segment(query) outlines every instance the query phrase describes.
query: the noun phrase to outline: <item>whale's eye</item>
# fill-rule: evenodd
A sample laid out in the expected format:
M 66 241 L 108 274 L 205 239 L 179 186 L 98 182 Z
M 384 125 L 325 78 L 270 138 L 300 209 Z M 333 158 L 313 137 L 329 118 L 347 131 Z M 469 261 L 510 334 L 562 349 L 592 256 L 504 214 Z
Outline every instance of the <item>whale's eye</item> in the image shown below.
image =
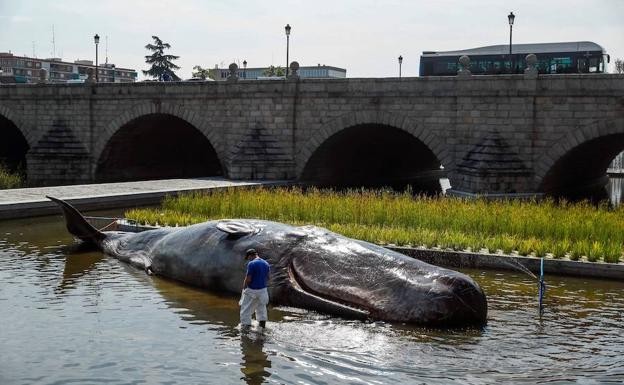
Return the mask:
M 251 234 L 258 233 L 259 229 L 250 224 L 244 222 L 232 220 L 224 220 L 217 223 L 216 228 L 232 236 L 236 237 L 240 237 Z

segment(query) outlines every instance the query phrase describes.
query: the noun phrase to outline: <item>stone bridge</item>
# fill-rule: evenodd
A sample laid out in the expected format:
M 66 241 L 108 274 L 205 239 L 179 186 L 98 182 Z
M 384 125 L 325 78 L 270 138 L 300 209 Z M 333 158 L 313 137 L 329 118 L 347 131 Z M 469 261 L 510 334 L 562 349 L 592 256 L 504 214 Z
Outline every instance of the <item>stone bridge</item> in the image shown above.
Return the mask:
M 405 78 L 297 79 L 271 81 L 185 82 L 147 82 L 131 84 L 0 85 L 0 159 L 11 168 L 22 167 L 30 185 L 42 185 L 220 175 L 235 179 L 295 179 L 324 185 L 371 186 L 408 183 L 427 189 L 442 171 L 449 178 L 453 193 L 519 196 L 541 194 L 570 195 L 605 183 L 608 164 L 624 147 L 624 75 L 524 75 Z

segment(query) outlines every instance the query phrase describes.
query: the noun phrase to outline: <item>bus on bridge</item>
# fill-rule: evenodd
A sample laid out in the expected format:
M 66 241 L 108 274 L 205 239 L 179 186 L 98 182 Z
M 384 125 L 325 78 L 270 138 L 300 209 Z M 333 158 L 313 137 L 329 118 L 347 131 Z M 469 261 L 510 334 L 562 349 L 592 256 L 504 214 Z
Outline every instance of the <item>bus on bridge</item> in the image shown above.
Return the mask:
M 424 51 L 420 59 L 419 76 L 455 76 L 460 68 L 459 58 L 464 55 L 470 56 L 471 61 L 469 69 L 473 75 L 520 74 L 526 69 L 525 57 L 529 54 L 535 54 L 538 60 L 537 69 L 540 74 L 571 73 L 605 73 L 606 65 L 610 60 L 609 56 L 601 46 L 596 43 L 585 41 L 577 42 L 544 43 L 532 44 L 512 44 L 512 52 L 510 56 L 509 45 L 495 45 L 463 50 L 439 52 L 435 51 Z

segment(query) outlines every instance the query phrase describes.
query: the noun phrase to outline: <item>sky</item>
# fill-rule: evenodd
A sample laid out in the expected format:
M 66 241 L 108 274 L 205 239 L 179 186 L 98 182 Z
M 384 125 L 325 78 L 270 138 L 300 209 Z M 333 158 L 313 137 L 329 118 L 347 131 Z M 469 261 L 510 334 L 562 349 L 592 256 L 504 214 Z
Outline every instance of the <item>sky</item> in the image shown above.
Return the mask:
M 309 0 L 305 1 L 195 0 L 0 0 L 0 51 L 43 58 L 55 56 L 71 62 L 78 59 L 95 60 L 94 34 L 100 34 L 99 61 L 104 62 L 106 57 L 118 67 L 133 68 L 139 71 L 139 79 L 145 78 L 139 70 L 148 68 L 143 57 L 149 53 L 144 48 L 154 34 L 172 46 L 168 53 L 180 56 L 176 63 L 182 68 L 176 73 L 183 78 L 190 78 L 194 65 L 227 67 L 230 63 L 248 61 L 248 67 L 284 66 L 286 62 L 286 39 L 284 27 L 288 22 L 292 28 L 290 39 L 290 61 L 296 60 L 303 66 L 322 64 L 346 68 L 348 77 L 390 77 L 398 75 L 398 55 L 403 57 L 402 76 L 418 76 L 419 56 L 425 50 L 442 51 L 509 43 L 508 13 L 512 10 L 516 16 L 513 28 L 513 43 L 592 41 L 604 47 L 611 57 L 610 71 L 615 58 L 624 58 L 624 0 L 481 0 L 477 1 L 441 0 L 434 1 L 412 0 Z M 55 51 L 52 43 L 54 25 Z

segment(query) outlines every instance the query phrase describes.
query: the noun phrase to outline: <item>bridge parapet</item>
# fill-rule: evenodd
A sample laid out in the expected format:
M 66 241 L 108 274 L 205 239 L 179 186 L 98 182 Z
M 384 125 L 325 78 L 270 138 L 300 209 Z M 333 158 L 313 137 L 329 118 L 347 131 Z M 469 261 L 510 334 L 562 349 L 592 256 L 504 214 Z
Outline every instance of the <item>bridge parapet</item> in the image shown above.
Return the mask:
M 45 184 L 51 173 L 36 147 L 55 130 L 66 132 L 85 152 L 72 158 L 77 162 L 66 175 L 69 182 L 94 181 L 103 157 L 110 156 L 110 144 L 134 141 L 131 147 L 156 145 L 148 133 L 155 132 L 175 139 L 180 128 L 176 124 L 187 124 L 201 134 L 214 150 L 223 174 L 233 178 L 301 178 L 310 159 L 317 159 L 322 151 L 342 151 L 349 146 L 361 146 L 365 154 L 376 146 L 358 137 L 358 131 L 375 137 L 380 147 L 388 145 L 383 136 L 373 135 L 380 130 L 390 137 L 404 131 L 420 146 L 405 151 L 428 151 L 448 173 L 454 191 L 470 194 L 530 194 L 543 192 L 543 181 L 567 153 L 592 141 L 617 141 L 624 132 L 624 75 L 598 74 L 528 76 L 522 75 L 404 78 L 293 79 L 277 81 L 238 80 L 234 82 L 161 82 L 77 84 L 0 85 L 0 129 L 14 127 L 27 141 L 32 152 L 28 154 L 28 178 L 35 184 Z M 151 122 L 166 121 L 173 126 L 150 132 L 145 119 Z M 382 158 L 400 160 L 389 150 L 373 152 Z M 174 150 L 164 148 L 145 153 L 155 157 Z M 356 174 L 357 162 L 351 162 L 345 169 L 346 174 Z M 429 167 L 433 164 L 430 158 L 409 158 Z M 132 130 L 142 133 L 142 138 L 133 137 Z M 55 170 L 59 172 L 64 161 L 58 161 Z M 487 151 L 500 151 L 498 159 Z M 346 158 L 336 157 L 336 161 L 347 162 Z M 414 166 L 413 172 L 427 171 Z M 343 132 L 352 135 L 340 139 Z M 517 167 L 523 172 L 510 172 Z

